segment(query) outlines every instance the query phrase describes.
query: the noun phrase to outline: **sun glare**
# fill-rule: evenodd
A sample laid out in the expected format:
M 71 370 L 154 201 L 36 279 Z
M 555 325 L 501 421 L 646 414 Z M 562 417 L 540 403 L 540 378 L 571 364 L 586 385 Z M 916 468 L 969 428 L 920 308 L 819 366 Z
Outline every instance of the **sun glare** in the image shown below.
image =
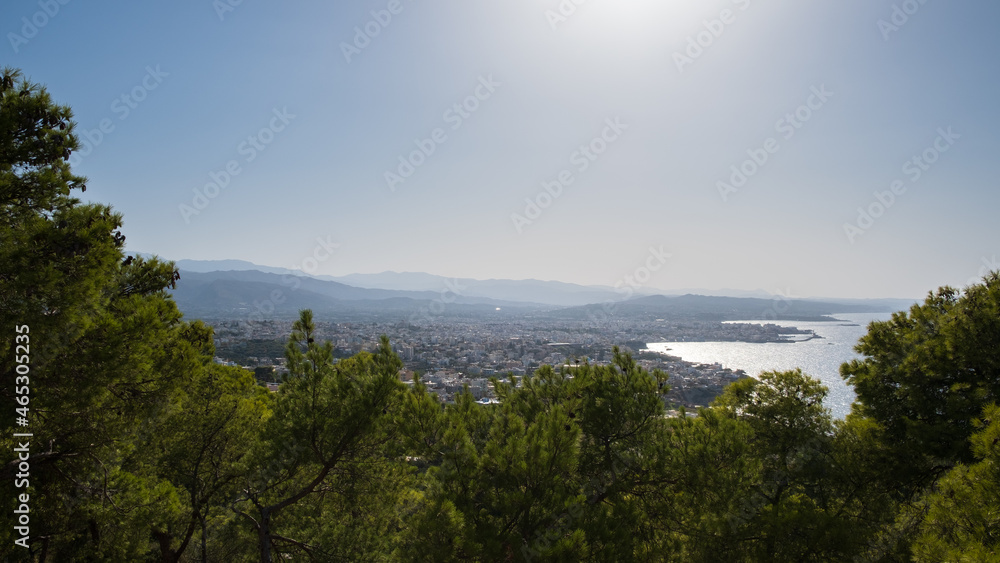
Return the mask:
M 692 0 L 675 0 L 671 1 L 653 0 L 605 0 L 598 2 L 591 0 L 580 7 L 589 5 L 606 22 L 611 25 L 621 25 L 626 24 L 636 26 L 662 25 L 680 21 L 688 21 L 698 17 L 701 13 L 710 13 L 711 9 L 705 3 Z
M 738 11 L 741 3 L 748 0 L 733 0 L 733 6 L 703 3 L 692 0 L 588 0 L 578 4 L 573 0 L 563 0 L 555 12 L 588 28 L 589 32 L 620 39 L 632 35 L 673 35 L 698 25 L 702 19 L 717 15 L 720 10 L 726 8 Z

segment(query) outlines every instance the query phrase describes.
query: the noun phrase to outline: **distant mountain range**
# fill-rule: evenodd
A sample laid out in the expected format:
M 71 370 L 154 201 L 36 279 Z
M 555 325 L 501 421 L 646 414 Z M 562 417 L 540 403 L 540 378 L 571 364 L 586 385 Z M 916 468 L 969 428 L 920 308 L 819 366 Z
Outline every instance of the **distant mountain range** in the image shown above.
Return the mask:
M 572 306 L 598 302 L 619 297 L 612 287 L 589 286 L 553 281 L 527 280 L 478 280 L 467 278 L 450 278 L 424 273 L 398 272 L 385 272 L 377 274 L 352 274 L 344 276 L 308 276 L 300 271 L 262 266 L 248 262 L 236 260 L 202 261 L 198 260 L 179 260 L 175 262 L 180 270 L 201 273 L 224 271 L 246 271 L 250 270 L 334 282 L 358 288 L 398 291 L 411 293 L 424 291 L 424 295 L 405 295 L 417 298 L 449 298 L 457 295 L 472 300 L 480 298 L 492 300 L 553 306 Z
M 895 309 L 885 305 L 836 303 L 808 300 L 784 300 L 690 295 L 668 296 L 660 295 L 639 297 L 615 303 L 593 304 L 578 307 L 566 308 L 551 312 L 550 316 L 571 319 L 600 319 L 609 316 L 618 316 L 631 319 L 652 320 L 657 318 L 676 319 L 696 319 L 706 321 L 749 320 L 789 320 L 812 321 L 829 320 L 829 316 L 841 313 L 869 313 L 890 312 Z
M 252 316 L 256 310 L 268 318 L 294 317 L 301 308 L 349 317 L 366 316 L 487 315 L 504 317 L 526 313 L 550 315 L 554 318 L 592 318 L 596 315 L 618 314 L 629 317 L 693 317 L 722 320 L 769 318 L 796 320 L 814 319 L 838 313 L 859 312 L 886 312 L 907 309 L 914 301 L 898 299 L 847 300 L 843 299 L 785 300 L 762 291 L 732 291 L 735 295 L 720 295 L 716 292 L 692 290 L 683 295 L 665 295 L 652 292 L 638 292 L 629 299 L 608 286 L 586 286 L 556 281 L 455 279 L 424 273 L 404 273 L 354 274 L 343 276 L 310 276 L 295 270 L 263 266 L 240 260 L 176 260 L 182 278 L 173 294 L 180 308 L 189 315 L 208 317 Z
M 461 295 L 449 295 L 428 291 L 406 291 L 360 288 L 332 281 L 300 276 L 281 275 L 253 270 L 240 271 L 192 272 L 181 269 L 181 278 L 172 294 L 181 310 L 189 315 L 214 318 L 294 318 L 300 309 L 308 308 L 319 314 L 334 314 L 349 319 L 391 316 L 395 317 L 419 315 L 449 316 L 494 313 L 497 308 L 506 309 L 505 315 L 527 310 L 538 310 L 541 305 L 511 302 L 483 297 L 468 297 Z

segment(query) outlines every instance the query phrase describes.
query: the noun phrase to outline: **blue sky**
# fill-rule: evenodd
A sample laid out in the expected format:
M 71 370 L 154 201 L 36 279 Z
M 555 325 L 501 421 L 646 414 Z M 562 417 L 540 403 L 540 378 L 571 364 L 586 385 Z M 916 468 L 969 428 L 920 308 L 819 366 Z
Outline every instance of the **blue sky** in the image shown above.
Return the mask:
M 335 275 L 393 270 L 477 278 L 546 279 L 611 286 L 642 269 L 654 251 L 669 257 L 642 283 L 649 288 L 757 288 L 794 297 L 919 297 L 941 285 L 963 286 L 989 268 L 1000 269 L 1000 192 L 997 177 L 1000 37 L 994 32 L 1000 5 L 989 1 L 854 0 L 815 2 L 784 0 L 573 0 L 293 2 L 106 2 L 10 0 L 0 8 L 2 64 L 17 67 L 74 110 L 79 134 L 91 145 L 74 156 L 77 171 L 91 178 L 86 197 L 124 212 L 129 249 L 176 259 L 238 259 Z

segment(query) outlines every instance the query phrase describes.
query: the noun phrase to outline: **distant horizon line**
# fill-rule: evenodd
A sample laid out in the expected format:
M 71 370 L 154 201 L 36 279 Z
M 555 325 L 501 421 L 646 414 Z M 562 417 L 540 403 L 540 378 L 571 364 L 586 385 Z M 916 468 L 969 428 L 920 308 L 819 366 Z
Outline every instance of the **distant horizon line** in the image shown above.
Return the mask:
M 127 252 L 148 257 L 154 256 L 176 263 L 184 261 L 202 263 L 225 262 L 233 262 L 245 264 L 255 268 L 266 268 L 285 271 L 290 275 L 296 275 L 321 280 L 327 279 L 337 281 L 354 276 L 403 275 L 418 275 L 449 280 L 469 280 L 479 282 L 497 281 L 502 282 L 534 282 L 564 284 L 582 288 L 609 291 L 616 290 L 612 285 L 590 285 L 561 280 L 532 278 L 478 278 L 462 276 L 448 276 L 422 271 L 408 271 L 386 270 L 375 272 L 354 272 L 340 275 L 324 274 L 311 274 L 300 269 L 268 265 L 237 258 L 203 259 L 184 258 L 170 259 L 155 253 L 136 251 Z M 922 302 L 925 297 L 840 297 L 820 296 L 788 297 L 759 288 L 750 290 L 731 288 L 678 288 L 668 289 L 650 286 L 646 286 L 636 289 L 638 296 L 662 295 L 667 296 L 699 295 L 718 297 L 772 299 L 777 298 L 793 301 L 815 300 L 866 301 L 880 301 L 889 300 Z

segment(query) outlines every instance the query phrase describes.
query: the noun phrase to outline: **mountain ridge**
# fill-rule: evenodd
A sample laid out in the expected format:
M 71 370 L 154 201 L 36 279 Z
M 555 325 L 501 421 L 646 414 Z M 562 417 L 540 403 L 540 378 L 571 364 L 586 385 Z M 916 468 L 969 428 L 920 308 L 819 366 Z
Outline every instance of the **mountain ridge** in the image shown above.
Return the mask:
M 853 299 L 816 297 L 790 298 L 760 290 L 719 290 L 691 289 L 666 291 L 649 288 L 615 288 L 607 286 L 590 286 L 553 280 L 524 279 L 518 280 L 493 278 L 484 280 L 469 278 L 451 278 L 423 272 L 403 272 L 387 271 L 376 274 L 350 274 L 342 276 L 310 275 L 298 270 L 258 265 L 244 260 L 182 260 L 173 261 L 184 276 L 212 275 L 214 279 L 253 281 L 274 284 L 279 289 L 293 285 L 340 300 L 378 300 L 393 297 L 406 297 L 418 302 L 435 301 L 443 303 L 494 305 L 504 307 L 579 307 L 598 304 L 622 303 L 648 296 L 678 297 L 688 295 L 728 299 L 759 299 L 772 303 L 771 308 L 781 308 L 780 304 L 803 301 L 820 302 L 860 310 L 904 310 L 919 300 L 889 298 Z M 275 278 L 262 278 L 259 274 L 266 274 Z

